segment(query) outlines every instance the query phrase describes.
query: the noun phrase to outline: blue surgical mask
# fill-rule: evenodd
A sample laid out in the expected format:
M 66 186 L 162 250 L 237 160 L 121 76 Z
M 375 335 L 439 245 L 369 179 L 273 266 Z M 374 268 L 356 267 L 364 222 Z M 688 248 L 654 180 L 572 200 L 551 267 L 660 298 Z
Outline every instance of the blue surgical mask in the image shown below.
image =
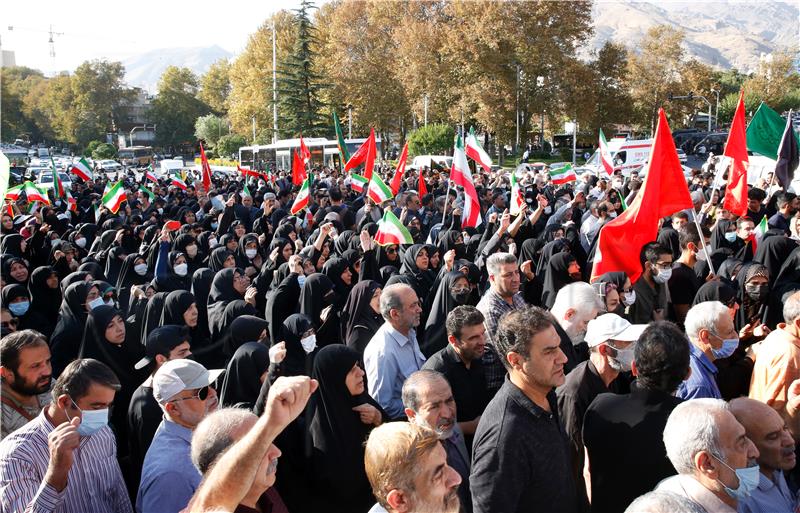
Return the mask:
M 99 297 L 87 303 L 91 311 L 92 310 L 96 308 L 105 304 L 103 298 Z
M 81 410 L 71 398 L 72 404 L 81 411 L 81 423 L 76 431 L 82 436 L 90 436 L 95 433 L 108 424 L 109 412 L 108 408 L 97 410 Z
M 729 242 L 735 242 L 737 236 L 735 232 L 726 232 L 725 235 L 725 239 Z
M 22 301 L 24 302 L 11 303 L 7 305 L 10 311 L 14 316 L 19 317 L 25 315 L 29 309 L 30 303 L 29 301 Z
M 712 334 L 723 341 L 722 346 L 718 349 L 711 349 L 713 355 L 716 359 L 720 359 L 730 357 L 735 351 L 738 347 L 739 343 L 739 338 L 724 339 L 713 333 Z
M 306 280 L 306 276 L 302 274 L 300 274 L 299 276 L 298 274 L 297 280 L 300 287 L 302 288 Z
M 732 471 L 734 472 L 739 482 L 738 488 L 734 489 L 730 488 L 718 480 L 723 486 L 727 494 L 731 497 L 740 501 L 748 498 L 757 487 L 760 481 L 760 468 L 757 464 L 743 468 L 733 469 L 719 457 L 715 455 L 715 458 Z

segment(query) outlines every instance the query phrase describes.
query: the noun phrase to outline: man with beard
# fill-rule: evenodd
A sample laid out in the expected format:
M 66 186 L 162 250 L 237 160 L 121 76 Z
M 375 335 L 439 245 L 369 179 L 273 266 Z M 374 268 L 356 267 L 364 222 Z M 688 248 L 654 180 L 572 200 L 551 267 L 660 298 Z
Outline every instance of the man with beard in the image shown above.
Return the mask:
M 567 437 L 559 418 L 554 388 L 565 382 L 564 367 L 568 359 L 559 347 L 560 340 L 555 328 L 556 320 L 546 311 L 537 307 L 526 307 L 507 314 L 500 321 L 495 338 L 498 351 L 508 371 L 504 384 L 491 401 L 483 414 L 475 436 L 470 484 L 473 508 L 476 513 L 501 512 L 506 513 L 539 511 L 573 513 L 578 511 L 578 499 L 572 474 Z
M 366 444 L 365 453 L 365 470 L 378 502 L 368 513 L 457 513 L 459 509 L 458 489 L 461 479 L 458 473 L 448 465 L 445 450 L 435 432 L 417 425 L 406 422 L 389 422 L 372 430 Z
M 575 282 L 562 287 L 558 292 L 554 303 L 550 311 L 556 320 L 555 329 L 561 340 L 560 348 L 567 358 L 567 362 L 564 366 L 564 371 L 567 375 L 581 362 L 588 358 L 588 353 L 584 339 L 589 321 L 594 319 L 603 307 L 603 303 L 594 291 L 592 286 L 584 282 Z
M 470 462 L 463 434 L 456 423 L 456 403 L 450 386 L 444 375 L 434 370 L 423 369 L 411 375 L 403 385 L 402 396 L 406 414 L 410 422 L 435 431 L 441 441 L 447 454 L 447 464 L 459 473 L 462 480 L 458 490 L 462 512 L 470 513 L 472 511 L 469 485 Z
M 50 352 L 46 338 L 39 332 L 29 329 L 12 333 L 2 338 L 0 345 L 0 378 L 0 399 L 2 403 L 2 411 L 0 439 L 4 438 L 9 434 L 38 416 L 42 409 L 51 402 L 50 388 L 52 376 L 52 370 L 50 362 Z

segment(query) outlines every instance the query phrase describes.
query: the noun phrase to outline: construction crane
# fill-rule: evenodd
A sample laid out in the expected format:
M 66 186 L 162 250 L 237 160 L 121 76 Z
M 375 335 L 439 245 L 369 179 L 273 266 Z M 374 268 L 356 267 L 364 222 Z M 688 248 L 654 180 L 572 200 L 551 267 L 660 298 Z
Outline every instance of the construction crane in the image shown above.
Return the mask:
M 62 32 L 55 32 L 52 23 L 47 30 L 38 29 L 26 27 L 21 27 L 9 25 L 7 28 L 9 32 L 16 30 L 20 31 L 46 33 L 49 35 L 48 43 L 50 48 L 49 52 L 49 56 L 54 60 L 56 55 L 55 50 L 55 36 L 62 36 L 65 34 Z

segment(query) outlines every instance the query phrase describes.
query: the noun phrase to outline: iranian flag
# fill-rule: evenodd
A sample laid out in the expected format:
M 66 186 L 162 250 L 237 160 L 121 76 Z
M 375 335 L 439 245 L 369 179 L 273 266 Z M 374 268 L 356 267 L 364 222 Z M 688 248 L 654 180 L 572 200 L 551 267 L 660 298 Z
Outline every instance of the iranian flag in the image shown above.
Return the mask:
M 73 162 L 72 167 L 70 171 L 85 181 L 93 180 L 93 175 L 91 166 L 88 163 L 82 156 L 78 161 Z
M 477 139 L 473 127 L 471 127 L 469 133 L 466 138 L 466 155 L 480 165 L 488 173 L 491 169 L 492 162 L 490 157 L 481 146 Z
M 177 175 L 173 175 L 172 178 L 171 183 L 182 190 L 185 191 L 187 190 L 187 185 L 183 179 Z
M 93 205 L 95 224 L 99 224 L 99 221 L 102 215 L 100 208 L 97 205 Z
M 10 200 L 14 202 L 18 200 L 20 195 L 24 189 L 24 184 L 20 184 L 22 185 L 15 186 L 8 189 L 7 190 L 4 197 L 5 200 Z
M 374 237 L 375 242 L 381 246 L 407 244 L 413 244 L 413 239 L 409 231 L 389 209 L 386 209 L 383 217 L 378 223 L 378 229 Z
M 148 196 L 150 201 L 151 201 L 155 198 L 155 194 L 151 191 L 142 185 L 139 186 L 139 191 Z
M 521 211 L 522 207 L 525 203 L 525 201 L 521 191 L 521 189 L 517 180 L 516 173 L 512 171 L 511 176 L 511 196 L 510 215 L 518 215 Z
M 756 225 L 752 235 L 752 250 L 754 255 L 756 254 L 758 243 L 759 245 L 764 235 L 769 229 L 768 225 L 768 221 L 766 215 L 764 215 L 758 225 Z
M 260 172 L 252 170 L 248 168 L 244 168 L 238 165 L 237 164 L 237 168 L 239 172 L 244 176 L 242 177 L 252 177 L 259 178 L 262 176 Z
M 66 191 L 66 195 L 68 206 L 69 211 L 78 212 L 78 209 L 77 202 L 74 197 L 73 197 L 69 191 Z
M 121 205 L 126 199 L 125 191 L 122 185 L 122 181 L 118 181 L 101 199 L 103 205 L 116 215 Z
M 53 185 L 54 195 L 55 199 L 66 198 L 66 192 L 61 181 L 55 164 L 51 157 L 51 162 L 53 166 Z
M 30 204 L 36 201 L 49 205 L 50 205 L 50 201 L 48 197 L 46 192 L 40 189 L 35 185 L 32 182 L 26 181 L 24 185 L 24 189 L 26 194 L 27 200 Z
M 302 184 L 297 196 L 294 201 L 290 210 L 291 214 L 295 215 L 309 206 L 311 185 L 313 179 L 313 175 L 309 173 L 307 177 Z
M 577 177 L 571 165 L 569 164 L 559 168 L 549 170 L 549 174 L 551 178 L 553 184 L 562 184 L 577 180 Z
M 158 179 L 155 175 L 152 165 L 148 165 L 148 166 L 145 171 L 145 180 L 150 180 L 157 183 Z
M 475 228 L 481 224 L 480 203 L 472 178 L 468 163 L 463 141 L 460 135 L 456 135 L 453 159 L 450 176 L 454 184 L 463 187 L 465 196 L 465 202 L 462 214 L 462 218 L 461 222 L 462 228 Z
M 353 172 L 351 175 L 351 188 L 359 193 L 364 191 L 364 187 L 368 185 L 369 180 L 362 176 Z
M 610 177 L 612 175 L 614 170 L 613 163 L 606 139 L 601 128 L 599 131 L 599 144 L 600 158 L 603 168 Z
M 251 197 L 252 199 L 252 195 L 249 190 L 245 182 L 243 189 L 241 193 L 241 197 Z
M 381 178 L 378 173 L 374 173 L 368 187 L 368 196 L 374 203 L 379 205 L 393 198 L 394 196 L 391 189 L 385 183 Z

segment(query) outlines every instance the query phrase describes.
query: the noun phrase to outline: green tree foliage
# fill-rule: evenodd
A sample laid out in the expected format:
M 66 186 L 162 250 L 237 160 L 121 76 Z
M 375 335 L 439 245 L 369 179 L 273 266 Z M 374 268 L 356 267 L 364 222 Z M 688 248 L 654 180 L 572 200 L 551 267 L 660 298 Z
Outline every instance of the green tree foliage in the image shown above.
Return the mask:
M 221 137 L 229 133 L 228 120 L 213 114 L 209 114 L 196 119 L 194 135 L 196 139 L 201 139 L 214 148 Z
M 217 154 L 224 157 L 237 155 L 239 148 L 246 145 L 246 140 L 243 136 L 236 134 L 231 134 L 227 135 L 224 135 L 219 139 L 215 148 Z
M 431 154 L 436 155 L 451 153 L 453 148 L 455 132 L 450 124 L 429 124 L 411 132 L 408 139 L 409 145 L 409 153 L 411 156 Z
M 132 100 L 132 93 L 124 84 L 125 67 L 119 62 L 111 62 L 100 60 L 86 61 L 78 67 L 72 77 L 72 116 L 74 120 L 74 132 L 73 137 L 67 140 L 83 145 L 103 134 L 115 130 L 121 113 L 121 107 Z
M 114 159 L 117 155 L 117 150 L 115 146 L 111 144 L 105 143 L 101 143 L 96 146 L 92 152 L 92 158 L 96 160 L 107 159 Z
M 211 65 L 207 72 L 200 79 L 200 89 L 198 94 L 198 98 L 209 106 L 212 111 L 220 115 L 227 114 L 228 108 L 227 101 L 231 91 L 230 71 L 231 65 L 227 59 L 221 59 Z
M 314 8 L 313 2 L 302 0 L 299 8 L 295 10 L 296 39 L 292 50 L 286 59 L 279 66 L 279 76 L 278 101 L 282 108 L 282 118 L 279 127 L 283 136 L 310 136 L 325 135 L 329 130 L 329 123 L 322 110 L 321 92 L 323 88 L 322 78 L 314 67 L 315 56 L 311 48 L 315 42 L 315 29 L 310 17 L 310 10 Z
M 197 98 L 198 88 L 198 79 L 190 69 L 168 66 L 162 75 L 159 82 L 157 95 L 153 102 L 151 114 L 154 121 L 157 125 L 156 138 L 159 144 L 166 147 L 174 147 L 193 144 L 194 140 L 195 122 L 197 118 L 208 113 L 210 109 L 207 105 Z
M 26 112 L 24 101 L 31 88 L 45 80 L 43 74 L 37 70 L 24 67 L 11 67 L 2 69 L 2 80 L 0 80 L 0 110 L 2 114 L 0 121 L 0 130 L 4 141 L 10 142 L 22 135 L 27 134 L 34 140 L 41 139 L 41 134 L 35 119 L 30 117 L 31 112 Z
M 607 128 L 606 133 L 611 133 L 610 127 L 614 124 L 624 124 L 629 122 L 633 115 L 632 100 L 627 86 L 628 74 L 628 67 L 627 50 L 623 45 L 608 40 L 597 53 L 594 59 L 589 65 L 594 75 L 595 91 L 589 98 L 583 98 L 583 102 L 590 104 L 594 103 L 596 107 L 589 120 L 588 128 L 595 132 L 600 128 Z
M 104 143 L 103 142 L 98 140 L 91 140 L 87 145 L 83 152 L 83 156 L 91 157 L 93 152 L 97 149 L 97 147 Z

